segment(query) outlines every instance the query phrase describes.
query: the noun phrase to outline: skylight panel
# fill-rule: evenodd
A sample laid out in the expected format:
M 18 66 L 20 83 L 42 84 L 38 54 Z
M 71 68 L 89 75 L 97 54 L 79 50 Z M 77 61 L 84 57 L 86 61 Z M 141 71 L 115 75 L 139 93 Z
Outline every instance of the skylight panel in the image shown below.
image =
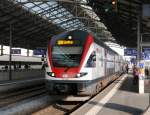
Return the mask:
M 50 17 L 50 14 L 48 13 L 44 15 L 47 17 Z
M 58 3 L 55 1 L 49 1 L 51 2 L 47 2 L 47 4 L 51 5 L 56 4 Z
M 38 6 L 42 8 L 44 9 L 48 7 L 48 5 L 46 4 L 42 4 Z
M 28 0 L 15 0 L 15 2 L 28 2 Z
M 27 7 L 30 8 L 36 6 L 32 3 L 27 3 L 23 5 Z
M 38 7 L 33 7 L 32 10 L 36 11 L 36 12 L 42 9 Z
M 63 22 L 59 19 L 55 19 L 54 22 L 57 23 Z
M 48 2 L 38 2 L 28 3 L 21 5 L 24 7 L 28 10 L 29 10 L 33 13 L 35 13 L 42 17 L 44 18 L 42 19 L 47 19 L 48 21 L 58 25 L 63 28 L 66 29 L 73 29 L 81 27 L 84 27 L 84 24 L 83 23 L 79 21 L 79 19 L 74 18 L 73 14 L 72 14 L 60 5 L 55 1 L 50 1 Z M 17 0 L 15 1 L 22 2 L 26 2 L 29 0 Z
M 46 11 L 50 8 L 48 6 L 47 8 L 41 9 L 41 8 L 38 10 L 37 11 L 39 14 L 42 13 L 48 12 Z

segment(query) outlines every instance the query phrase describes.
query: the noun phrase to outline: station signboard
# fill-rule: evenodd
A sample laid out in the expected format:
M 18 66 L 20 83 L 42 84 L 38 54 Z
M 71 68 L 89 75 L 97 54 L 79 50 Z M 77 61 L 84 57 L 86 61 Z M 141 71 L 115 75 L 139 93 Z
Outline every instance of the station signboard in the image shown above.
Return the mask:
M 142 56 L 143 60 L 150 60 L 150 54 L 145 53 L 144 52 Z
M 145 54 L 150 54 L 150 48 L 144 48 L 143 51 Z
M 21 49 L 11 49 L 11 53 L 14 54 L 21 54 Z
M 137 50 L 134 48 L 126 48 L 128 49 L 124 49 L 124 56 L 137 56 Z M 150 60 L 150 48 L 143 48 L 143 53 L 141 55 L 143 60 Z
M 137 56 L 137 50 L 134 48 L 128 48 L 124 49 L 124 56 Z
M 143 51 L 143 57 L 142 55 L 143 59 L 144 60 L 150 60 L 150 48 L 144 48 Z
M 33 52 L 34 55 L 46 55 L 46 49 L 42 49 L 38 48 L 40 49 L 35 49 Z
M 143 18 L 146 17 L 150 17 L 150 4 L 143 4 L 142 15 L 143 13 Z

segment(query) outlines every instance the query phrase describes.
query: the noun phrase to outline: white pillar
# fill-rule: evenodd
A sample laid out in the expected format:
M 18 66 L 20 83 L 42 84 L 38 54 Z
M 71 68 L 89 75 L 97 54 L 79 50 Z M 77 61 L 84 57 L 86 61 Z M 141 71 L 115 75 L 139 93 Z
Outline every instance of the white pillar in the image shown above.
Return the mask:
M 140 78 L 139 79 L 139 94 L 144 94 L 144 79 Z

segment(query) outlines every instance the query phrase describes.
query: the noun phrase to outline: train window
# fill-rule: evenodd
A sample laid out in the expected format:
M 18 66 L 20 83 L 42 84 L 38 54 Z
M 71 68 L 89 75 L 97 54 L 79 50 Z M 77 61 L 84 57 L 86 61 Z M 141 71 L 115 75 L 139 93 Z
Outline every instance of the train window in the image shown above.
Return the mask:
M 88 60 L 86 64 L 86 67 L 96 67 L 96 53 L 97 52 L 93 51 Z
M 72 47 L 68 46 L 64 46 L 58 47 L 60 46 L 54 46 L 52 52 L 52 61 L 54 66 L 57 67 L 77 67 L 79 66 L 82 54 L 83 47 L 77 46 L 70 46 Z

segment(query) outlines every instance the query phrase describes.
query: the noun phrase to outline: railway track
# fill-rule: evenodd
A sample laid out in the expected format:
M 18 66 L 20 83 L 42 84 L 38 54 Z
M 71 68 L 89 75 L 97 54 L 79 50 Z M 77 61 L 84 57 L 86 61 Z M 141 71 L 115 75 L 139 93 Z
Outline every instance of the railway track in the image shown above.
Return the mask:
M 2 109 L 4 110 L 3 112 L 4 114 L 10 111 L 11 108 L 11 113 L 13 113 L 12 115 L 20 114 L 21 115 L 25 115 L 29 114 L 34 115 L 68 115 L 70 114 L 84 104 L 89 100 L 96 96 L 96 95 L 93 96 L 89 98 L 81 97 L 77 97 L 76 96 L 75 101 L 73 96 L 72 95 L 73 99 L 69 100 L 70 98 L 68 100 L 67 96 L 53 95 L 48 95 L 46 92 L 45 87 L 41 85 L 41 86 L 29 88 L 23 89 L 25 90 L 17 91 L 13 92 L 6 95 L 0 95 L 0 107 L 3 107 L 8 105 L 12 106 L 6 109 Z M 17 102 L 19 104 L 13 104 Z M 99 91 L 98 95 L 100 93 Z M 26 101 L 21 101 L 24 100 Z
M 88 99 L 86 99 L 82 101 L 81 100 L 80 98 L 79 101 L 58 101 L 55 103 L 40 110 L 32 113 L 32 115 L 50 115 L 48 114 L 55 115 L 69 115 L 80 107 L 88 101 L 96 96 L 108 86 L 112 83 L 114 82 L 109 83 L 106 87 L 105 87 L 98 93 L 95 95 L 94 95 Z M 114 80 L 115 82 L 118 78 Z
M 99 93 L 90 97 L 77 97 L 76 99 L 76 96 L 74 101 L 72 101 L 74 99 L 71 99 L 71 101 L 69 99 L 71 98 L 67 99 L 66 97 L 66 99 L 62 96 L 50 96 L 48 97 L 53 99 L 54 98 L 57 100 L 53 102 L 53 103 L 42 108 L 37 111 L 32 112 L 32 114 L 30 115 L 69 115 L 80 107 L 91 99 L 95 97 L 97 95 L 103 90 L 105 89 L 102 89 Z
M 46 93 L 46 90 L 44 85 L 41 85 L 37 86 L 24 88 L 20 90 L 21 89 L 11 92 L 4 93 L 0 95 L 0 107 L 8 106 L 9 105 L 19 101 L 24 100 L 28 98 L 29 98 L 42 94 Z
M 55 102 L 55 103 L 40 110 L 32 113 L 32 115 L 50 115 L 48 114 L 55 115 L 68 115 L 77 109 L 82 105 L 87 102 L 85 101 L 59 101 Z
M 24 115 L 30 114 L 33 115 L 68 115 L 70 114 L 81 106 L 85 103 L 87 102 L 87 97 L 84 101 L 84 99 L 79 99 L 79 101 L 63 101 L 64 97 L 60 96 L 49 96 L 49 95 L 45 93 L 45 91 L 46 90 L 38 92 L 43 88 L 41 87 L 37 88 L 33 88 L 29 90 L 31 91 L 25 91 L 14 93 L 11 94 L 6 96 L 7 97 L 1 96 L 0 99 L 0 107 L 6 108 L 7 109 L 2 109 L 2 113 L 0 109 L 0 113 L 4 114 L 17 115 L 15 114 Z M 23 100 L 29 100 L 24 102 L 23 101 Z M 25 96 L 24 93 L 27 93 Z M 11 110 L 11 114 L 9 113 Z M 15 103 L 17 102 L 18 104 Z M 21 105 L 20 103 L 21 101 Z M 44 93 L 44 96 L 43 94 Z

